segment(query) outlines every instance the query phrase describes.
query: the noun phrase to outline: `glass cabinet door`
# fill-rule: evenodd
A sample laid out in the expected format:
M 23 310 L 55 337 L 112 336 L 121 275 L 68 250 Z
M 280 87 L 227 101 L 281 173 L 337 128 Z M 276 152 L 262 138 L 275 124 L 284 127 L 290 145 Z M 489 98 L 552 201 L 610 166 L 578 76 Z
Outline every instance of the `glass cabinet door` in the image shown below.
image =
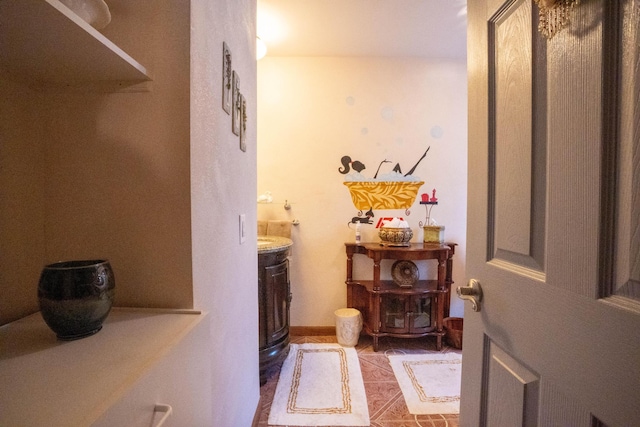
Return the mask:
M 406 298 L 401 296 L 386 295 L 382 297 L 381 316 L 381 329 L 388 331 L 407 331 L 408 327 L 406 319 Z
M 434 329 L 435 307 L 431 296 L 421 296 L 417 295 L 409 296 L 383 295 L 381 301 L 381 306 L 380 310 L 381 320 L 381 330 L 386 332 L 399 333 L 421 333 L 428 332 Z
M 426 330 L 431 329 L 432 317 L 432 297 L 424 297 L 414 296 L 412 299 L 411 315 L 412 323 L 409 328 L 413 331 Z

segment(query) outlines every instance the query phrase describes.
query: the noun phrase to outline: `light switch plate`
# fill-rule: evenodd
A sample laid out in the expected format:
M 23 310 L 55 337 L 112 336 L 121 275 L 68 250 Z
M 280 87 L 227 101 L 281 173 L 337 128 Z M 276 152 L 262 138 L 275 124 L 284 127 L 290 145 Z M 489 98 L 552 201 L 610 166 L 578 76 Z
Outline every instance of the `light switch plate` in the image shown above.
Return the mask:
M 246 214 L 240 214 L 239 217 L 239 239 L 241 245 L 245 242 L 246 238 L 245 216 L 245 215 Z

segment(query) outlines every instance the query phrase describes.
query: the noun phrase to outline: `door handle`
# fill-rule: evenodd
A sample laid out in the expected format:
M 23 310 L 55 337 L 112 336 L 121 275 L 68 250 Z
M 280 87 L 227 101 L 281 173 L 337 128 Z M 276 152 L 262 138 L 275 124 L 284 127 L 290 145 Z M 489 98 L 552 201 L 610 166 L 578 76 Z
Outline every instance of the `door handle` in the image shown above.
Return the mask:
M 480 311 L 480 303 L 482 299 L 482 290 L 479 282 L 474 279 L 470 279 L 467 286 L 461 287 L 457 287 L 456 291 L 459 298 L 471 301 L 473 311 L 477 312 Z

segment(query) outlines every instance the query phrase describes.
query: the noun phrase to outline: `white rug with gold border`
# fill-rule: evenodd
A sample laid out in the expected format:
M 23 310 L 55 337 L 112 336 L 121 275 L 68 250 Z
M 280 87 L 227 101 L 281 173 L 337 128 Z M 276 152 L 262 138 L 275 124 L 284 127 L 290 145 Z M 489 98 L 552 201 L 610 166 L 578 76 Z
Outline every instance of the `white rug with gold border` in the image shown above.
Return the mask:
M 455 353 L 428 353 L 430 354 L 388 355 L 391 366 L 402 391 L 407 406 L 411 414 L 459 414 L 462 355 Z
M 343 347 L 338 344 L 310 344 L 291 344 L 289 353 L 282 366 L 268 420 L 269 425 L 322 426 L 370 426 L 370 421 L 365 391 L 357 353 L 354 348 Z

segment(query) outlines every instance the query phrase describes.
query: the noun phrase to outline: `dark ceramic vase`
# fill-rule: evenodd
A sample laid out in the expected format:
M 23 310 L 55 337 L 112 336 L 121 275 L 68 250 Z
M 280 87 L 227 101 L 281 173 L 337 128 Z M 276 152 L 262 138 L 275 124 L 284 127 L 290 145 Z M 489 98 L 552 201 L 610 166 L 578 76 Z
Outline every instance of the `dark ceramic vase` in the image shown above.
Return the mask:
M 103 322 L 108 315 L 113 303 L 115 284 L 114 275 L 108 260 L 81 260 L 54 263 L 44 267 L 41 274 L 38 287 L 38 297 L 41 313 L 45 322 L 56 334 L 60 340 L 72 340 L 82 338 L 97 333 L 102 327 Z

